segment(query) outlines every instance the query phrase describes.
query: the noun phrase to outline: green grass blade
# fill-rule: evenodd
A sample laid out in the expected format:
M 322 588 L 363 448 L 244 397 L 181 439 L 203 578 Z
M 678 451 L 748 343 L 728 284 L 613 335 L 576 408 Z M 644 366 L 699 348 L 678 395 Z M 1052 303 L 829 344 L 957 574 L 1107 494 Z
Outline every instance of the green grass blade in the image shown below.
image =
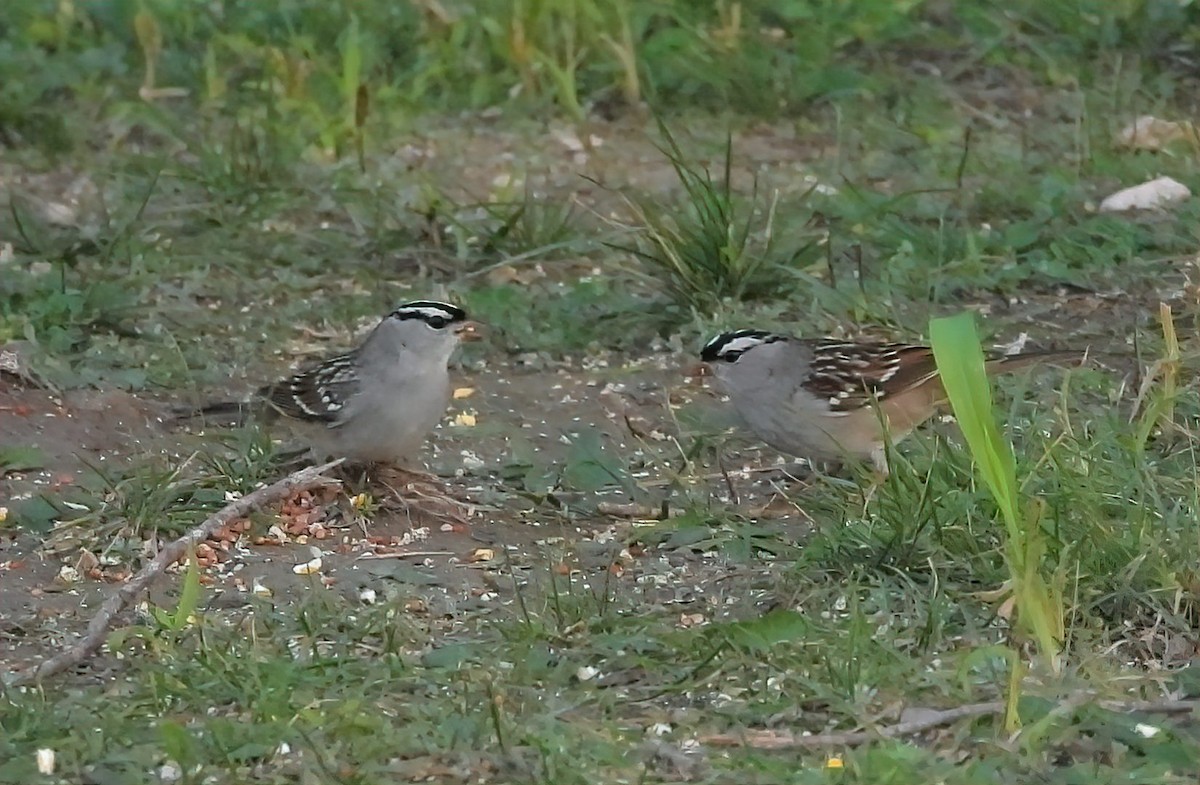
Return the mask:
M 1031 505 L 1031 515 L 1021 517 L 1014 454 L 1010 443 L 1002 434 L 996 422 L 984 357 L 971 314 L 965 313 L 952 317 L 931 320 L 930 336 L 939 373 L 956 418 L 972 453 L 979 473 L 999 506 L 1008 536 L 1005 551 L 1017 613 L 1016 622 L 1023 632 L 1035 640 L 1051 671 L 1057 672 L 1061 665 L 1059 657 L 1064 637 L 1062 594 L 1046 581 L 1039 569 L 1045 552 L 1036 505 Z
M 982 350 L 971 314 L 965 313 L 956 316 L 932 320 L 930 324 L 930 338 L 941 379 L 956 418 L 971 451 L 978 464 L 980 473 L 1000 508 L 1010 535 L 1018 531 L 1019 511 L 1014 457 L 1011 446 L 1001 433 L 993 416 L 993 402 Z
M 194 549 L 189 549 L 188 562 L 178 603 L 174 613 L 172 626 L 174 630 L 182 630 L 187 626 L 191 617 L 198 606 L 200 595 L 200 589 L 199 570 Z

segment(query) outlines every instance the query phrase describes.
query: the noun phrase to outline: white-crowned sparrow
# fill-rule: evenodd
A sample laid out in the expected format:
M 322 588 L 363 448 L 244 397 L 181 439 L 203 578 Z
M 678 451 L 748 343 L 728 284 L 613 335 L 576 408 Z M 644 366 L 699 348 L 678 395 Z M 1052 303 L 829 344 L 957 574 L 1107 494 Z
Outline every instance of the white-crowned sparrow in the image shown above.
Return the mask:
M 355 349 L 305 369 L 277 383 L 260 388 L 251 401 L 210 404 L 192 412 L 188 416 L 217 417 L 263 411 L 301 424 L 312 451 L 320 456 L 341 457 L 352 463 L 382 463 L 402 467 L 411 466 L 425 439 L 444 414 L 451 392 L 447 363 L 460 340 L 476 338 L 476 325 L 468 320 L 466 311 L 454 305 L 433 301 L 412 301 L 399 306 L 384 318 Z
M 871 460 L 880 473 L 886 476 L 885 430 L 894 444 L 932 416 L 946 399 L 931 348 L 918 345 L 798 338 L 760 330 L 742 329 L 717 335 L 702 348 L 701 360 L 707 364 L 745 423 L 766 444 L 792 456 L 818 461 Z M 1050 351 L 993 356 L 986 361 L 989 373 L 1014 370 L 1037 362 L 1061 360 L 1082 361 L 1085 351 Z

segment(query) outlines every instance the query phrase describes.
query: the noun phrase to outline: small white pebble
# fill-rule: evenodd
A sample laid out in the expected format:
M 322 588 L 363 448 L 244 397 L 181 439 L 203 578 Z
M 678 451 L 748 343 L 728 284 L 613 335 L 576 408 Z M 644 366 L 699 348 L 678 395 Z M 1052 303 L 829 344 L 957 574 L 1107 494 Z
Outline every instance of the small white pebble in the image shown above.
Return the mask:
M 1137 723 L 1135 726 L 1135 730 L 1141 735 L 1146 738 L 1152 738 L 1158 734 L 1161 730 L 1159 727 L 1142 723 Z
M 41 748 L 36 751 L 36 763 L 38 772 L 45 775 L 54 774 L 56 763 L 55 759 L 56 755 L 55 750 L 48 748 Z
M 589 681 L 597 676 L 601 672 L 597 668 L 590 666 L 582 666 L 577 669 L 575 676 L 581 682 Z
M 182 775 L 182 771 L 179 765 L 171 760 L 160 767 L 158 774 L 161 781 L 168 782 L 174 782 L 179 780 Z
M 646 728 L 646 735 L 659 736 L 659 737 L 667 735 L 671 733 L 673 729 L 671 725 L 667 723 L 656 723 Z
M 370 605 L 374 604 L 377 600 L 377 594 L 375 590 L 371 588 L 365 588 L 360 591 L 358 596 L 360 601 L 365 604 Z

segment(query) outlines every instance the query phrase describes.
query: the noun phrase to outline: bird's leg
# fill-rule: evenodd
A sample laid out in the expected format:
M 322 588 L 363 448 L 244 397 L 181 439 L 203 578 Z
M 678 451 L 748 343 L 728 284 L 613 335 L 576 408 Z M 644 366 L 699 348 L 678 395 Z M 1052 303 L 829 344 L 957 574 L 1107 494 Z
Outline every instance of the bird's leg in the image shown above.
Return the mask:
M 455 497 L 444 490 L 445 484 L 443 479 L 431 473 L 413 469 L 405 466 L 376 465 L 376 478 L 380 485 L 388 489 L 392 497 L 408 515 L 414 510 L 465 525 L 474 514 L 477 506 L 469 500 Z
M 875 494 L 891 474 L 886 452 L 887 448 L 886 444 L 881 444 L 871 451 L 870 457 L 874 470 L 872 478 L 864 496 L 863 508 L 864 517 Z
M 732 502 L 736 505 L 740 503 L 739 496 L 735 488 L 731 477 L 724 463 L 722 451 L 719 448 L 716 455 L 719 470 L 724 480 Z
M 887 457 L 886 449 L 886 445 L 882 444 L 872 450 L 870 457 L 872 463 L 875 468 L 877 482 L 882 483 L 890 474 L 890 470 Z

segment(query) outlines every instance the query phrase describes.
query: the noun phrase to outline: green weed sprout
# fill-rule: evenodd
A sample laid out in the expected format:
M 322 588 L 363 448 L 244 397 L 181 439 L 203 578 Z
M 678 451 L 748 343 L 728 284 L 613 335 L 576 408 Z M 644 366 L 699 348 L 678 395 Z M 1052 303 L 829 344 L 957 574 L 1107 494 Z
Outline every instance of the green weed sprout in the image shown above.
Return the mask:
M 930 337 L 938 370 L 955 416 L 973 457 L 978 472 L 997 503 L 1006 530 L 1005 557 L 1010 575 L 1007 588 L 1015 608 L 1015 628 L 1036 642 L 1040 654 L 1053 674 L 1060 672 L 1064 630 L 1062 594 L 1041 574 L 1040 565 L 1044 551 L 1039 522 L 1039 507 L 1034 501 L 1022 515 L 1013 449 L 997 425 L 983 353 L 971 314 L 964 313 L 957 316 L 930 320 Z M 1010 681 L 1010 724 L 1015 724 L 1014 708 L 1018 679 Z M 1013 656 L 1013 674 L 1020 673 L 1019 657 Z

